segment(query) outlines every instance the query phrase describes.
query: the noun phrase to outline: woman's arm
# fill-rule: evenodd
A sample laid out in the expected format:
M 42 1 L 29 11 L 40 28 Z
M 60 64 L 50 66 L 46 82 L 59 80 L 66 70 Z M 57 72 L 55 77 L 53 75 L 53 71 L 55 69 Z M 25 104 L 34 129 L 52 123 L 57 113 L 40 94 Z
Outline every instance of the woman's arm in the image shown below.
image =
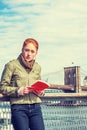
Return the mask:
M 2 75 L 0 85 L 0 93 L 6 96 L 13 96 L 11 97 L 17 96 L 17 87 L 10 86 L 10 84 L 12 76 L 14 70 L 13 65 L 8 63 L 8 64 L 5 65 Z

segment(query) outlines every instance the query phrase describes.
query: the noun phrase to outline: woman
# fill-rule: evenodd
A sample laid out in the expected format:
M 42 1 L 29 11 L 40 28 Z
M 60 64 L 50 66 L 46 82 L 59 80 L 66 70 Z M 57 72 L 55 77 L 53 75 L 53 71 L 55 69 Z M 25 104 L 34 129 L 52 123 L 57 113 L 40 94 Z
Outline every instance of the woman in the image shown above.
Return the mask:
M 35 63 L 35 58 L 37 54 L 39 45 L 37 41 L 31 38 L 29 38 L 24 41 L 22 49 L 22 53 L 20 54 L 16 60 L 13 60 L 6 64 L 2 74 L 0 87 L 0 91 L 3 95 L 8 96 L 10 97 L 11 109 L 11 118 L 13 126 L 15 130 L 43 130 L 45 129 L 40 105 L 41 101 L 41 99 L 31 91 L 30 92 L 29 88 L 36 80 L 40 80 L 41 78 L 41 69 L 40 65 L 36 62 Z

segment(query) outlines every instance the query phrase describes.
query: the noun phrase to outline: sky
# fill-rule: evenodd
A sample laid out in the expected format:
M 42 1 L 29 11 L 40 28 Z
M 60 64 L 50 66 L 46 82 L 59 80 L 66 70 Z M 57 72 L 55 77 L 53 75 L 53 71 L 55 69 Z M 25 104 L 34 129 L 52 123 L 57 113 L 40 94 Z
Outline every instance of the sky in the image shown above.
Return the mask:
M 0 62 L 0 76 L 1 74 L 5 64 L 10 61 L 17 58 L 18 56 L 21 52 L 22 45 L 25 39 L 30 37 L 36 39 L 39 43 L 39 49 L 38 54 L 36 58 L 36 61 L 41 65 L 42 69 L 42 75 L 58 71 L 62 69 L 67 66 L 80 66 L 83 70 L 87 72 L 87 0 L 35 0 L 0 0 Z

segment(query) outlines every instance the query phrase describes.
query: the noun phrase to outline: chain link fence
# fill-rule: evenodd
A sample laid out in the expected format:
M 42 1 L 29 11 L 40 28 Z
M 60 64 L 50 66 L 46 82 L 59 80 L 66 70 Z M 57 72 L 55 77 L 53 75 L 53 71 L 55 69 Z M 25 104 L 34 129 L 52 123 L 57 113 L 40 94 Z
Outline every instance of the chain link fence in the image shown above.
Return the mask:
M 50 97 L 45 97 L 47 98 L 42 97 L 42 104 L 41 104 L 43 115 L 45 126 L 45 130 L 87 130 L 87 104 L 86 97 L 74 98 L 66 98 Z M 13 128 L 11 122 L 10 104 L 9 102 L 1 101 L 0 102 L 0 130 L 13 130 Z

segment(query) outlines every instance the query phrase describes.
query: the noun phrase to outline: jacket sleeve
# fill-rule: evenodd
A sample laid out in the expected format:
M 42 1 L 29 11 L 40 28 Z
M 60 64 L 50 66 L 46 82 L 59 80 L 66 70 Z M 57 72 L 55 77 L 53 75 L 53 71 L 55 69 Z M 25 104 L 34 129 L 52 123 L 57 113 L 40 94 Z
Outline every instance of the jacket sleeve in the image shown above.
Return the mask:
M 2 73 L 2 75 L 0 85 L 0 93 L 1 93 L 5 96 L 16 97 L 17 95 L 17 87 L 10 86 L 11 79 L 13 72 L 14 69 L 12 68 L 14 68 L 13 65 L 8 63 L 9 64 L 6 64 Z

